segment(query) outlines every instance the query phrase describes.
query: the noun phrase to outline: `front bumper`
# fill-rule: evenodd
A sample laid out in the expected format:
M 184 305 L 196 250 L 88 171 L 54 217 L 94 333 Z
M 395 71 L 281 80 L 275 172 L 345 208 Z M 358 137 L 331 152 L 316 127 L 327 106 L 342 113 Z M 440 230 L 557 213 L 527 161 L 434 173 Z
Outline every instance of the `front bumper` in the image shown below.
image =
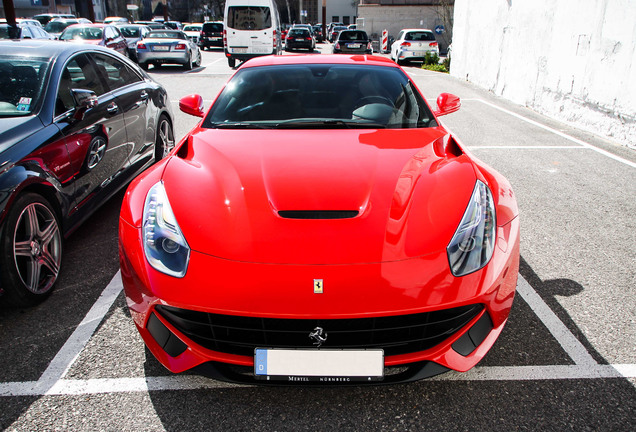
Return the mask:
M 434 346 L 425 349 L 385 356 L 385 383 L 425 378 L 447 370 L 467 371 L 478 363 L 492 346 L 503 328 L 511 307 L 516 286 L 519 262 L 519 225 L 517 217 L 505 226 L 498 228 L 498 241 L 491 261 L 480 271 L 457 279 L 450 274 L 445 251 L 423 257 L 394 262 L 341 266 L 279 265 L 244 263 L 221 259 L 193 251 L 186 276 L 182 279 L 173 278 L 156 271 L 147 264 L 140 240 L 140 230 L 120 219 L 120 260 L 127 301 L 133 319 L 148 348 L 165 367 L 175 373 L 195 368 L 198 372 L 221 379 L 242 382 L 253 382 L 249 372 L 254 364 L 253 356 L 212 349 L 196 342 L 179 329 L 165 314 L 165 308 L 177 308 L 200 313 L 218 314 L 261 319 L 362 319 L 424 313 L 474 305 L 484 305 L 470 320 Z M 316 294 L 312 288 L 312 279 L 324 280 L 324 293 Z M 389 368 L 405 368 L 394 375 Z

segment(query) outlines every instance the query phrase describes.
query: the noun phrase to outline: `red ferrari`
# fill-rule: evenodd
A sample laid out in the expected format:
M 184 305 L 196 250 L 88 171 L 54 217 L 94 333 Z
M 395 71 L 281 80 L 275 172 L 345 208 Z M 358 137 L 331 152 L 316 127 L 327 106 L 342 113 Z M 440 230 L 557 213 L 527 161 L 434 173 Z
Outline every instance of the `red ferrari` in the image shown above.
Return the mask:
M 470 154 L 456 137 L 437 118 L 460 109 L 459 97 L 442 92 L 433 112 L 407 74 L 388 59 L 370 56 L 273 56 L 250 60 L 240 67 L 206 112 L 198 94 L 181 99 L 180 110 L 202 118 L 199 124 L 177 145 L 171 155 L 136 179 L 127 190 L 120 217 L 120 256 L 123 282 L 131 315 L 150 352 L 172 372 L 192 370 L 224 381 L 265 383 L 392 383 L 426 378 L 449 370 L 466 371 L 482 360 L 506 324 L 515 293 L 519 262 L 519 218 L 515 196 L 508 180 Z

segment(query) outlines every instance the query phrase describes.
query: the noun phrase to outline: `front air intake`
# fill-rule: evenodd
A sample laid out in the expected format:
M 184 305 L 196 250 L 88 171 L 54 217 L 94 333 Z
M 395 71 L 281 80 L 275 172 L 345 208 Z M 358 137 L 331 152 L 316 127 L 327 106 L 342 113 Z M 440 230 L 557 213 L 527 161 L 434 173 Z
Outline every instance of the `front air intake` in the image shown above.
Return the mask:
M 286 210 L 278 212 L 279 216 L 289 219 L 346 219 L 355 217 L 360 213 L 356 210 Z

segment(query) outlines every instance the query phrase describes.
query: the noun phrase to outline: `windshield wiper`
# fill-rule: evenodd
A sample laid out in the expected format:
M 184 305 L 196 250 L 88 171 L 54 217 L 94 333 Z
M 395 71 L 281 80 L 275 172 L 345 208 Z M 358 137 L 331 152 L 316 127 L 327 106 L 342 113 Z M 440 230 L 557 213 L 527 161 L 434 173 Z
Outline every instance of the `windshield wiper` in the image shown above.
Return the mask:
M 276 126 L 273 124 L 258 124 L 246 122 L 220 122 L 216 123 L 211 123 L 209 127 L 212 128 L 240 129 L 271 129 Z
M 276 128 L 346 128 L 351 129 L 362 128 L 381 129 L 386 128 L 386 125 L 370 122 L 336 119 L 293 119 L 280 122 L 275 125 Z

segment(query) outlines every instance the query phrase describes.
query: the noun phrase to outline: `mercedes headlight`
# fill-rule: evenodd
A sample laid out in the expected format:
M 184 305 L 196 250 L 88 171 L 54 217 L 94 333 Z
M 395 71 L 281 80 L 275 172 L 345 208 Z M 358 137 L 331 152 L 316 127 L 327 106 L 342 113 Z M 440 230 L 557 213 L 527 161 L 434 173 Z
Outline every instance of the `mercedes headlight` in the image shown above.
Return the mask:
M 149 191 L 146 197 L 143 213 L 143 224 L 142 228 L 144 249 L 145 255 L 150 265 L 157 270 L 168 275 L 180 278 L 184 277 L 188 265 L 190 249 L 182 233 L 171 208 L 165 189 L 162 182 L 157 182 Z
M 452 239 L 447 248 L 447 252 L 452 273 L 456 276 L 463 276 L 481 269 L 488 263 L 492 256 L 495 244 L 496 222 L 495 207 L 491 191 L 483 182 L 477 181 L 465 213 Z

